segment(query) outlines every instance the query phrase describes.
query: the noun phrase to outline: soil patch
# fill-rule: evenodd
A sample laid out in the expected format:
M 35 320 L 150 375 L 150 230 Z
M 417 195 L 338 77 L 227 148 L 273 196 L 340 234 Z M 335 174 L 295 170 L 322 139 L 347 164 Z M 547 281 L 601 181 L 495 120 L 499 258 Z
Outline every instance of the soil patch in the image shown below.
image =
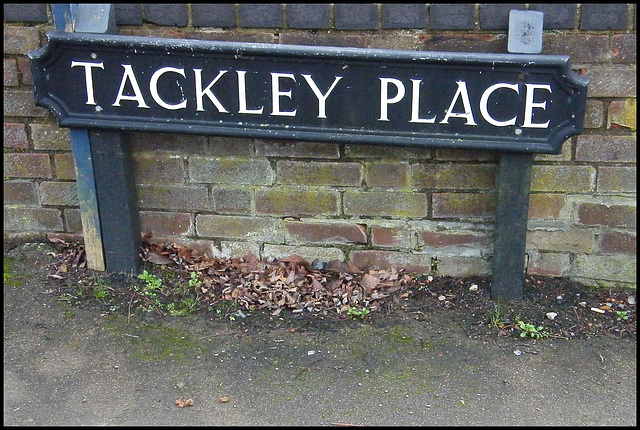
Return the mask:
M 249 258 L 223 260 L 207 258 L 190 249 L 171 244 L 161 245 L 145 242 L 142 252 L 144 277 L 118 273 L 106 274 L 86 269 L 83 244 L 56 240 L 42 243 L 38 248 L 42 255 L 41 264 L 47 267 L 46 293 L 71 305 L 106 314 L 136 315 L 151 320 L 174 316 L 199 315 L 226 321 L 249 330 L 260 330 L 272 324 L 289 324 L 297 330 L 330 328 L 339 325 L 358 324 L 375 321 L 379 324 L 400 324 L 415 321 L 426 322 L 436 327 L 460 327 L 469 337 L 479 339 L 513 337 L 539 340 L 544 338 L 579 339 L 602 336 L 636 339 L 636 290 L 615 290 L 591 288 L 564 278 L 526 276 L 523 300 L 493 301 L 490 297 L 490 277 L 463 278 L 408 274 L 394 271 L 372 270 L 365 272 L 354 266 L 336 262 L 307 262 L 297 257 L 267 262 Z M 5 241 L 5 285 L 20 281 L 7 276 L 7 264 L 20 264 L 7 257 L 9 250 L 26 246 L 21 243 Z

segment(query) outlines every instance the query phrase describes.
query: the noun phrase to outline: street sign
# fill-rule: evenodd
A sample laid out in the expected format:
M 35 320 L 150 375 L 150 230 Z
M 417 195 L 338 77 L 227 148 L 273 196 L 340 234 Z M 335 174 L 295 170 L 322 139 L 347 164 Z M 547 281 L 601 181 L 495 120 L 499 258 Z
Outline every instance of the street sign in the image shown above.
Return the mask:
M 582 130 L 586 102 L 587 82 L 571 70 L 568 56 L 548 55 L 451 53 L 262 44 L 65 33 L 47 33 L 47 46 L 30 54 L 37 103 L 50 109 L 56 116 L 61 126 L 286 139 L 491 150 L 532 153 L 560 153 L 563 141 Z

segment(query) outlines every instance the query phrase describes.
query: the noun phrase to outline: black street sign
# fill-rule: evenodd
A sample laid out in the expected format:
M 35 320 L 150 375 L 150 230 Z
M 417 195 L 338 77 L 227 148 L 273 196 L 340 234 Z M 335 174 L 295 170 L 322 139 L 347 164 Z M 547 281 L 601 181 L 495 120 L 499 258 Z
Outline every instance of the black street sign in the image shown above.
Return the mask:
M 582 131 L 588 83 L 571 70 L 568 56 L 453 53 L 260 44 L 64 33 L 47 33 L 47 46 L 30 53 L 37 105 L 49 107 L 63 127 L 184 133 L 265 138 L 475 149 L 532 153 L 560 153 L 564 140 Z

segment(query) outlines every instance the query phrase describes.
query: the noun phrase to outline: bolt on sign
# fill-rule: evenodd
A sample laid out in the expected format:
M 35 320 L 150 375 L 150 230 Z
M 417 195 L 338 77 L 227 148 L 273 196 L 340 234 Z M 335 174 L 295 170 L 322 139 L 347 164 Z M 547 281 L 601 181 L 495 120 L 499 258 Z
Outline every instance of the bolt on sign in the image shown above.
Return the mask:
M 547 55 L 449 53 L 222 42 L 66 33 L 47 33 L 47 45 L 31 54 L 36 102 L 51 110 L 63 127 L 147 131 L 411 146 L 424 146 L 532 153 L 560 153 L 563 141 L 582 130 L 587 88 L 586 81 L 571 70 L 568 56 Z

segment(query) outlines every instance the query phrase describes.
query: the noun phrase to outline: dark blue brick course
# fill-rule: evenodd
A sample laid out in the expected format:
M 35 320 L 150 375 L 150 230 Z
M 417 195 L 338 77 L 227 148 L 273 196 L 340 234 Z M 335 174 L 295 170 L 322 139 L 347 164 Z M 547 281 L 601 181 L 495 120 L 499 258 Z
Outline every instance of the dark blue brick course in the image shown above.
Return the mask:
M 577 4 L 531 4 L 530 10 L 544 13 L 543 22 L 543 29 L 547 30 L 558 29 L 572 29 L 576 27 L 577 9 Z
M 138 4 L 114 4 L 115 17 L 117 25 L 140 25 L 143 23 L 141 6 Z
M 330 4 L 286 4 L 286 16 L 288 27 L 296 29 L 326 29 L 330 27 Z
M 627 4 L 582 4 L 582 15 L 580 28 L 583 30 L 597 30 L 624 29 L 626 28 L 628 8 Z
M 4 22 L 48 22 L 46 4 L 4 4 Z
M 281 28 L 283 24 L 282 4 L 239 4 L 239 13 L 240 25 L 243 27 L 270 28 Z
M 144 7 L 146 21 L 159 25 L 183 27 L 188 25 L 187 4 L 151 4 L 149 5 L 145 4 Z
M 377 5 L 373 4 L 335 4 L 334 8 L 335 14 L 335 28 L 339 30 L 374 30 L 378 28 L 378 20 Z
M 475 18 L 475 4 L 431 4 L 429 12 L 429 28 L 439 30 L 466 30 L 474 28 Z
M 509 14 L 511 10 L 526 10 L 525 4 L 480 4 L 480 28 L 484 30 L 508 30 L 509 26 Z
M 236 27 L 236 14 L 235 5 L 231 3 L 224 3 L 222 4 L 192 4 L 193 25 L 197 27 Z
M 426 4 L 383 4 L 381 10 L 382 28 L 387 29 L 421 29 L 425 28 L 426 20 Z

